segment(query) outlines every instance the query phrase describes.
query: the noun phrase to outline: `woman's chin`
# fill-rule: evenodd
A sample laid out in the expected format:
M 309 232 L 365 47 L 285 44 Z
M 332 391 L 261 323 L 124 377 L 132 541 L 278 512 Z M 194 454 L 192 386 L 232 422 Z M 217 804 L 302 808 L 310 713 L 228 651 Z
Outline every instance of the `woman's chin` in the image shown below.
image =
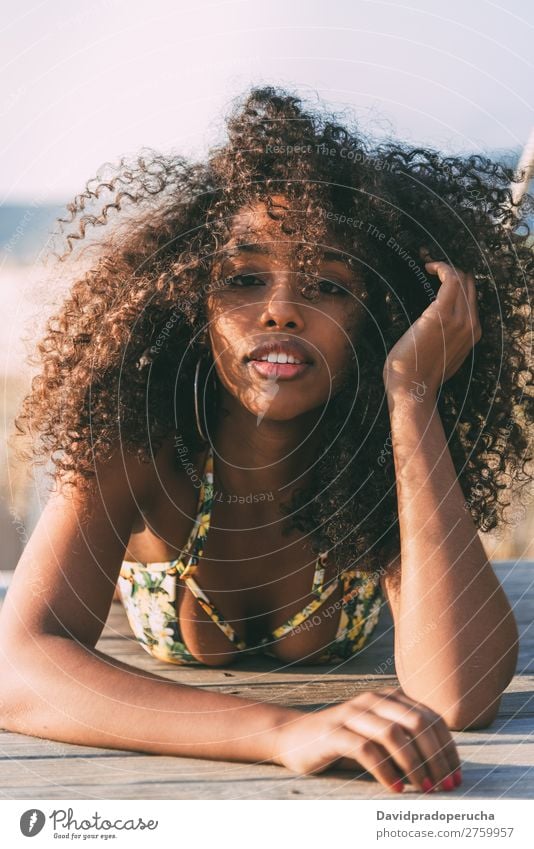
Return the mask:
M 300 404 L 294 402 L 298 399 L 288 399 L 286 402 L 281 399 L 277 399 L 271 403 L 261 404 L 255 404 L 248 407 L 249 411 L 256 417 L 258 426 L 263 422 L 273 421 L 274 422 L 290 421 L 299 418 L 319 406 L 319 404 L 311 404 L 308 398 Z

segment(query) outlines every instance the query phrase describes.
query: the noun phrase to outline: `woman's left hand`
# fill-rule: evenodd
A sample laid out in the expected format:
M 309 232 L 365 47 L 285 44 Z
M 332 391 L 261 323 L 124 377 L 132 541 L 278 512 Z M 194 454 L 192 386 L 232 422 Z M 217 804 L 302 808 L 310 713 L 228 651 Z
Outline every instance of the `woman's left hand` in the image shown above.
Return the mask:
M 432 261 L 426 249 L 421 248 L 420 253 L 428 273 L 437 275 L 441 284 L 436 298 L 404 334 L 390 351 L 384 366 L 383 377 L 388 392 L 402 386 L 409 388 L 411 382 L 422 383 L 435 395 L 442 383 L 450 378 L 460 367 L 471 349 L 481 336 L 474 277 L 472 273 L 467 273 L 444 262 Z

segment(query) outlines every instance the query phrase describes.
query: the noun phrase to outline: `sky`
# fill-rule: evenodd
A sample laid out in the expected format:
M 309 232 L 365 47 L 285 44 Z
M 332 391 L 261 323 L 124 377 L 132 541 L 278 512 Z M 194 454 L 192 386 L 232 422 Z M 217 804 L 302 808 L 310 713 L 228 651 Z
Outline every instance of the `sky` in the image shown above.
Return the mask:
M 375 137 L 395 137 L 449 152 L 509 150 L 523 147 L 534 121 L 533 83 L 534 5 L 530 0 L 411 0 L 404 2 L 370 0 L 232 0 L 211 3 L 204 0 L 77 0 L 3 0 L 0 28 L 0 204 L 64 202 L 80 190 L 102 165 L 146 147 L 198 157 L 224 136 L 224 117 L 233 99 L 253 84 L 278 84 L 350 117 Z

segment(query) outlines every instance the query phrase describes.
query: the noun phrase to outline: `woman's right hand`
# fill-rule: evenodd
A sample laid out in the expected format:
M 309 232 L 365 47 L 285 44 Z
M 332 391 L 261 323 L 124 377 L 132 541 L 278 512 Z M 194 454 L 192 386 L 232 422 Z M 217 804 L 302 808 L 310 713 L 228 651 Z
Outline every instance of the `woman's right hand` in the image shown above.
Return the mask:
M 278 732 L 275 761 L 298 774 L 316 774 L 331 768 L 366 770 L 387 788 L 395 792 L 402 792 L 406 780 L 416 789 L 427 792 L 433 789 L 452 790 L 461 783 L 460 762 L 456 747 L 449 730 L 442 718 L 426 706 L 407 697 L 400 688 L 389 688 L 374 692 L 365 692 L 346 702 L 317 712 L 304 714 L 286 723 Z

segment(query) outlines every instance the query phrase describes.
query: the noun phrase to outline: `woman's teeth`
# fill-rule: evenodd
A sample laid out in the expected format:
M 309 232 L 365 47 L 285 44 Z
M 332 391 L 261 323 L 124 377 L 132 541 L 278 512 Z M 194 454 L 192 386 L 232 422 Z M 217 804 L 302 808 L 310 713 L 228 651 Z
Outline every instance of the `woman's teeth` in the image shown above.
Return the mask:
M 260 361 L 265 361 L 273 363 L 279 363 L 283 364 L 287 363 L 296 364 L 300 364 L 303 362 L 290 355 L 283 353 L 272 352 L 267 355 L 261 357 Z

